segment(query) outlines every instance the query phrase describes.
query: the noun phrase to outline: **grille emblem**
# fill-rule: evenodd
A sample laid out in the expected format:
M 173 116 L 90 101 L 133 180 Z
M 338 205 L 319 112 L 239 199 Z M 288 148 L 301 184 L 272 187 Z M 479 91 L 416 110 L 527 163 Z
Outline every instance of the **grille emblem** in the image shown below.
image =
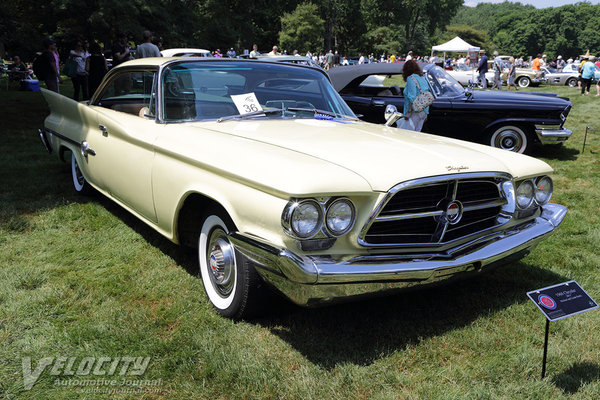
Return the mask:
M 461 218 L 463 213 L 463 209 L 462 204 L 458 201 L 453 201 L 448 204 L 445 213 L 446 220 L 451 226 L 459 222 Z

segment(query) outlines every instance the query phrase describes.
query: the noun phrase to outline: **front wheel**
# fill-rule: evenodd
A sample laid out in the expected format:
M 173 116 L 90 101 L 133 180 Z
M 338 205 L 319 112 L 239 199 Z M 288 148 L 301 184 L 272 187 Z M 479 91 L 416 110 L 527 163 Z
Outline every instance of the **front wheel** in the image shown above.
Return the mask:
M 517 80 L 518 87 L 524 88 L 529 87 L 531 83 L 531 79 L 529 77 L 523 76 Z
M 567 86 L 572 87 L 576 87 L 577 85 L 577 79 L 575 78 L 569 78 L 566 83 Z
M 522 128 L 511 125 L 504 125 L 492 131 L 488 138 L 488 143 L 490 146 L 523 154 L 529 151 L 530 144 L 526 133 Z
M 88 195 L 92 193 L 92 188 L 83 175 L 79 167 L 75 154 L 72 154 L 71 164 L 72 170 L 72 178 L 74 186 L 75 191 L 79 193 L 84 195 Z
M 258 305 L 258 291 L 262 289 L 261 280 L 251 262 L 237 250 L 229 239 L 228 234 L 230 230 L 225 222 L 228 218 L 223 217 L 218 213 L 209 213 L 202 224 L 198 245 L 198 252 L 200 271 L 203 284 L 207 297 L 215 309 L 220 315 L 237 320 L 254 315 Z

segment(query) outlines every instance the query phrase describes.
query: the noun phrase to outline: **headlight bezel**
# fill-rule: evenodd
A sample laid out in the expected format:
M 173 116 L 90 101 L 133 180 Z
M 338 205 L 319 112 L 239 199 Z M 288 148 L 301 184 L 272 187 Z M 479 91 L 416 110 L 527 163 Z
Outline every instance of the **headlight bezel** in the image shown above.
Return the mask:
M 347 234 L 354 228 L 357 217 L 357 210 L 353 201 L 348 198 L 343 196 L 338 197 L 308 198 L 292 198 L 287 204 L 282 212 L 281 223 L 285 233 L 289 236 L 301 242 L 308 241 L 312 239 L 336 239 Z M 294 226 L 293 219 L 295 214 L 301 206 L 308 203 L 313 204 L 319 211 L 319 222 L 309 234 L 303 235 Z M 330 229 L 327 223 L 327 217 L 332 206 L 337 204 L 341 201 L 349 205 L 352 211 L 352 219 L 350 223 L 344 230 L 337 231 L 334 229 Z
M 515 185 L 515 203 L 516 209 L 521 211 L 530 209 L 548 204 L 553 194 L 553 181 L 551 177 L 547 175 L 543 175 L 525 179 Z M 526 186 L 525 185 L 530 186 L 531 194 L 526 206 L 525 206 L 518 201 L 519 197 L 519 191 Z M 544 189 L 540 190 L 540 184 L 544 179 L 547 182 L 541 186 L 550 189 L 546 191 L 545 198 L 540 198 L 539 193 Z

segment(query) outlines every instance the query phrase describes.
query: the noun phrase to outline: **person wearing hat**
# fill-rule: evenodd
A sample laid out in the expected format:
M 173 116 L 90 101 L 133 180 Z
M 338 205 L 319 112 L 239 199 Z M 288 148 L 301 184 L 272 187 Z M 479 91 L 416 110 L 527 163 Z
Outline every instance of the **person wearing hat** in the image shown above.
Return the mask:
M 481 83 L 483 89 L 487 89 L 487 81 L 485 75 L 488 71 L 488 59 L 483 48 L 480 51 L 480 60 L 478 66 L 477 71 L 479 74 L 479 80 Z
M 547 56 L 546 54 L 543 54 L 541 59 L 540 62 L 541 65 L 539 66 L 543 67 L 547 65 L 547 60 L 546 62 Z
M 56 43 L 52 38 L 48 37 L 43 42 L 44 52 L 39 56 L 39 60 L 34 61 L 34 67 L 38 62 L 41 66 L 39 70 L 43 71 L 43 76 L 38 76 L 38 79 L 44 81 L 48 90 L 50 90 L 59 93 L 58 83 L 63 83 L 63 81 L 56 66 L 57 62 L 55 55 L 57 51 Z
M 583 60 L 580 66 L 581 78 L 581 95 L 589 95 L 589 91 L 591 84 L 593 77 L 594 79 L 595 68 L 595 64 L 590 60 L 595 57 L 590 56 L 589 51 L 583 56 Z
M 565 61 L 563 59 L 561 55 L 560 54 L 557 58 L 557 72 L 562 72 L 563 70 L 565 65 Z

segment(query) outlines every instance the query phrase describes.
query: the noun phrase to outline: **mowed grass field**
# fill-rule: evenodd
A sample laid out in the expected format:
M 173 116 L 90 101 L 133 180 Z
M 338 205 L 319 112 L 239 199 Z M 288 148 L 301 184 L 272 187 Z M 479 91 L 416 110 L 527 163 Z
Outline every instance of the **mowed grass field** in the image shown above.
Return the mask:
M 576 89 L 548 86 L 530 90 L 551 92 L 570 97 L 574 104 L 566 125 L 575 132 L 563 147 L 536 148 L 534 154 L 555 168 L 553 202 L 566 205 L 570 211 L 559 230 L 522 261 L 472 279 L 437 288 L 320 309 L 301 309 L 282 302 L 259 319 L 236 323 L 217 316 L 206 299 L 193 254 L 171 243 L 103 196 L 80 197 L 72 189 L 70 164 L 63 164 L 44 150 L 36 134 L 48 112 L 40 93 L 8 91 L 2 85 L 0 99 L 0 399 L 80 399 L 99 398 L 192 399 L 548 399 L 553 398 L 600 399 L 600 311 L 592 311 L 551 324 L 546 379 L 540 379 L 545 320 L 525 292 L 574 278 L 598 301 L 600 293 L 600 97 L 581 97 Z M 158 381 L 154 386 L 142 384 L 138 391 L 126 391 L 127 386 L 117 386 L 115 394 L 90 393 L 83 387 L 57 385 L 56 379 L 89 379 L 98 377 L 54 375 L 48 366 L 30 390 L 24 388 L 23 357 L 31 357 L 32 369 L 45 357 L 75 357 L 78 363 L 86 357 L 130 357 L 151 357 L 144 375 L 124 377 Z M 589 136 L 584 154 L 581 150 L 587 125 L 599 130 Z M 67 95 L 71 90 L 70 81 L 60 88 Z

